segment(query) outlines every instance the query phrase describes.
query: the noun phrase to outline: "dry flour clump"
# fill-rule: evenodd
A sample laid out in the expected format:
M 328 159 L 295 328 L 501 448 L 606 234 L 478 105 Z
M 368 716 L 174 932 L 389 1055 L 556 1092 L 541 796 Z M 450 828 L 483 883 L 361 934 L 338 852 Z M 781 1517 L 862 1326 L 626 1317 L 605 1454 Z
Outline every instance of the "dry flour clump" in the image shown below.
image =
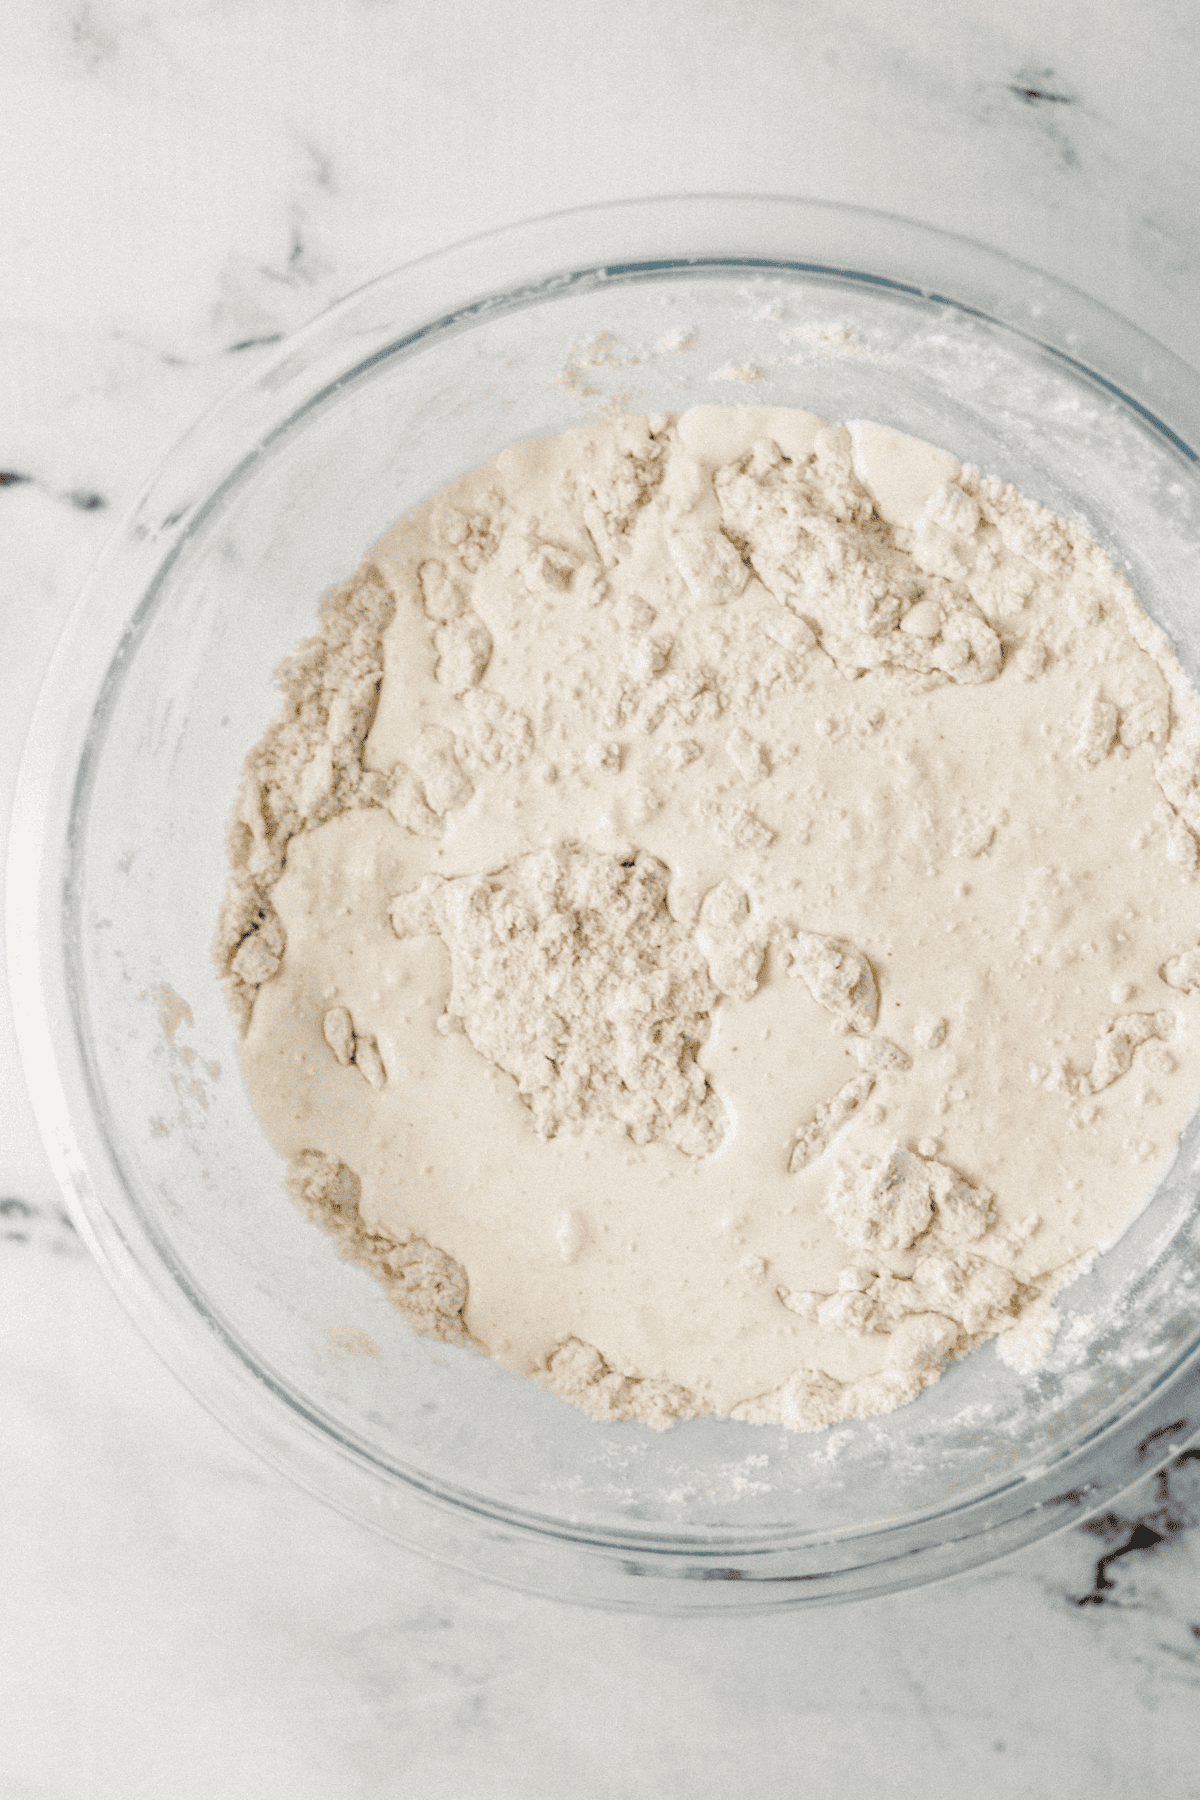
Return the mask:
M 961 583 L 920 570 L 877 515 L 870 496 L 854 475 L 851 436 L 843 427 L 818 433 L 811 462 L 788 461 L 773 440 L 764 439 L 718 474 L 714 483 L 726 534 L 745 554 L 767 589 L 805 614 L 829 655 L 849 674 L 885 667 L 941 674 L 956 682 L 986 682 L 998 675 L 1002 659 L 1001 641 Z
M 364 770 L 361 752 L 374 715 L 383 669 L 382 637 L 394 613 L 395 601 L 376 572 L 367 569 L 325 598 L 320 608 L 320 630 L 282 664 L 276 677 L 284 699 L 283 713 L 248 757 L 239 800 L 227 833 L 230 875 L 213 952 L 231 1006 L 242 1027 L 248 1022 L 255 989 L 277 971 L 284 951 L 284 935 L 269 895 L 283 868 L 289 840 L 350 808 L 380 804 L 387 788 L 380 776 Z
M 856 1169 L 842 1165 L 828 1190 L 823 1205 L 840 1238 L 852 1249 L 907 1250 L 928 1230 L 936 1215 L 940 1230 L 953 1241 L 975 1241 L 984 1235 L 992 1213 L 993 1195 L 974 1186 L 946 1164 L 895 1145 L 884 1158 Z
M 287 1166 L 293 1202 L 375 1277 L 417 1332 L 485 1350 L 596 1419 L 666 1425 L 704 1412 L 809 1430 L 909 1402 L 952 1361 L 997 1336 L 1009 1367 L 1024 1372 L 1053 1346 L 1055 1297 L 1151 1194 L 1200 1092 L 1196 883 L 1200 878 L 1200 702 L 1120 574 L 1078 528 L 939 450 L 861 421 L 845 427 L 781 408 L 705 405 L 679 417 L 622 417 L 509 449 L 398 525 L 321 608 L 319 628 L 280 669 L 283 713 L 251 753 L 229 833 L 230 876 L 215 946 L 254 1105 Z M 577 371 L 615 354 L 599 339 L 579 352 Z
M 550 1391 L 567 1400 L 598 1421 L 611 1422 L 620 1419 L 634 1419 L 661 1429 L 704 1410 L 690 1393 L 674 1384 L 651 1378 L 625 1375 L 611 1368 L 595 1347 L 571 1338 L 551 1353 L 540 1381 Z
M 290 1197 L 312 1222 L 321 1226 L 333 1239 L 340 1255 L 365 1265 L 382 1284 L 389 1298 L 418 1333 L 452 1343 L 470 1341 L 461 1313 L 468 1293 L 465 1271 L 442 1251 L 411 1235 L 398 1239 L 368 1229 L 360 1214 L 361 1182 L 347 1165 L 317 1151 L 301 1151 L 288 1162 L 287 1186 Z
M 607 856 L 576 845 L 533 854 L 493 876 L 427 880 L 417 892 L 398 897 L 391 907 L 391 923 L 400 937 L 437 931 L 450 952 L 454 981 L 446 1008 L 480 1052 L 513 1077 L 543 1138 L 594 1123 L 615 1124 L 639 1144 L 662 1140 L 692 1157 L 715 1151 L 726 1128 L 723 1108 L 695 1058 L 708 1033 L 716 994 L 692 934 L 673 920 L 666 904 L 668 870 L 646 853 Z

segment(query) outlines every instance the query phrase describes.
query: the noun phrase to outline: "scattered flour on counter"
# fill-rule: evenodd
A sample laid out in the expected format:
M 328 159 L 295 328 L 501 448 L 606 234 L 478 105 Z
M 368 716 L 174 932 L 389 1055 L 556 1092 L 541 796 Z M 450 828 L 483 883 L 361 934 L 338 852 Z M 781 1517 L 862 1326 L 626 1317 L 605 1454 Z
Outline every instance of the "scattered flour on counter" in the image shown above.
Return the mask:
M 279 670 L 283 712 L 250 754 L 228 835 L 230 873 L 214 946 L 255 1108 L 287 1167 L 292 1201 L 376 1279 L 416 1332 L 485 1351 L 596 1418 L 663 1425 L 705 1413 L 808 1430 L 891 1410 L 990 1337 L 1011 1369 L 1032 1370 L 1054 1343 L 1054 1297 L 1152 1194 L 1200 1091 L 1194 1022 L 1199 993 L 1200 706 L 1165 640 L 1111 564 L 1077 528 L 940 450 L 862 421 L 843 426 L 777 407 L 705 406 L 681 416 L 621 417 L 511 448 L 398 525 L 321 605 L 317 630 Z M 641 356 L 602 336 L 574 346 L 562 380 L 583 395 L 589 374 Z M 187 1009 L 163 989 L 163 1030 L 172 1038 Z M 730 363 L 713 380 L 756 382 L 759 369 Z

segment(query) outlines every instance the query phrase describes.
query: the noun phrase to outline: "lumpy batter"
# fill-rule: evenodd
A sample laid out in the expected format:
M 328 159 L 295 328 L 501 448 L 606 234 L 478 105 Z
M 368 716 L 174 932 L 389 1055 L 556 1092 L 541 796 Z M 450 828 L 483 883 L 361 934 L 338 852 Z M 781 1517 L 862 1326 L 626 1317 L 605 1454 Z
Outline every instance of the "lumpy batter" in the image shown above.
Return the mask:
M 1013 1365 L 1031 1367 L 1053 1339 L 1052 1296 L 1119 1232 L 1157 1186 L 1200 1090 L 1196 1033 L 1200 706 L 1161 634 L 1111 564 L 1076 528 L 935 448 L 868 423 L 834 427 L 799 411 L 703 406 L 679 417 L 627 418 L 513 446 L 396 527 L 322 608 L 320 629 L 280 671 L 285 713 L 251 755 L 229 839 L 232 874 L 216 942 L 252 1098 L 301 1206 L 377 1276 L 417 1330 L 479 1347 L 599 1417 L 667 1422 L 703 1412 L 809 1428 L 898 1406 L 990 1335 Z

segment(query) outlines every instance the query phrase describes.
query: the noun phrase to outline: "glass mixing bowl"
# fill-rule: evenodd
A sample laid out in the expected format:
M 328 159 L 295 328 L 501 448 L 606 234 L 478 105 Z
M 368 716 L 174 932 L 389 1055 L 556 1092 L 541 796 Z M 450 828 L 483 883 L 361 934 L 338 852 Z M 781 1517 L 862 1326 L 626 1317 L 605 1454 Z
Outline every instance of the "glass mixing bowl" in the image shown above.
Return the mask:
M 981 247 L 875 213 L 790 200 L 700 197 L 610 205 L 528 223 L 441 252 L 370 285 L 303 331 L 196 427 L 168 460 L 102 557 L 71 620 L 40 699 L 20 778 L 9 863 L 12 983 L 27 1075 L 45 1139 L 79 1228 L 135 1321 L 196 1396 L 269 1460 L 330 1502 L 406 1544 L 515 1585 L 600 1604 L 687 1609 L 819 1602 L 918 1584 L 992 1559 L 1096 1508 L 1171 1453 L 1200 1422 L 1196 1121 L 1159 1193 L 1114 1248 L 1065 1294 L 1058 1346 L 1035 1375 L 1014 1374 L 987 1345 L 897 1413 L 814 1435 L 702 1418 L 661 1435 L 633 1423 L 600 1426 L 484 1358 L 414 1338 L 371 1280 L 298 1216 L 239 1080 L 235 1033 L 210 967 L 209 948 L 225 875 L 223 837 L 244 755 L 276 712 L 272 669 L 313 626 L 317 602 L 396 518 L 512 441 L 569 427 L 608 402 L 654 412 L 721 400 L 793 405 L 836 419 L 869 417 L 933 441 L 1083 524 L 1120 565 L 1198 677 L 1200 378 L 1176 358 L 1081 294 Z M 762 372 L 751 387 L 713 380 L 730 363 Z

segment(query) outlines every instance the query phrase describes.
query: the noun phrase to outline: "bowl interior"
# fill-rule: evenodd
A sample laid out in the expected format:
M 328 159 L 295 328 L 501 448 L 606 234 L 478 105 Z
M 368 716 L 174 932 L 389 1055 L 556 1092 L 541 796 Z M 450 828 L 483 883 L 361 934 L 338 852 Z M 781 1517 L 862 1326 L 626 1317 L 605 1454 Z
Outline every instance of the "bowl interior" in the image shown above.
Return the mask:
M 1117 560 L 1196 678 L 1200 486 L 1189 450 L 1119 391 L 1027 333 L 863 274 L 717 259 L 606 268 L 524 286 L 389 336 L 336 333 L 329 379 L 310 357 L 299 397 L 250 433 L 247 401 L 212 452 L 176 453 L 182 529 L 126 550 L 124 612 L 94 668 L 83 750 L 59 775 L 64 848 L 49 872 L 56 907 L 41 927 L 61 947 L 64 1005 L 58 1048 L 76 1187 L 109 1222 L 108 1260 L 153 1290 L 185 1364 L 200 1340 L 306 1442 L 307 1467 L 340 1465 L 343 1503 L 418 1541 L 422 1532 L 389 1511 L 388 1495 L 405 1493 L 471 1518 L 478 1539 L 506 1530 L 636 1557 L 644 1551 L 739 1560 L 786 1551 L 815 1569 L 853 1562 L 858 1534 L 903 1529 L 920 1544 L 971 1502 L 1039 1479 L 1159 1385 L 1196 1342 L 1196 1121 L 1161 1192 L 1115 1248 L 1061 1300 L 1064 1324 L 1049 1362 L 1032 1377 L 1006 1370 L 990 1345 L 956 1365 L 916 1403 L 889 1416 L 809 1436 L 703 1418 L 661 1435 L 634 1424 L 601 1427 L 481 1357 L 414 1338 L 366 1273 L 342 1262 L 285 1198 L 282 1166 L 262 1137 L 239 1078 L 235 1034 L 210 968 L 209 947 L 225 874 L 223 836 L 244 756 L 276 711 L 272 669 L 314 625 L 317 602 L 395 519 L 510 442 L 578 424 L 604 405 L 656 412 L 715 402 L 795 405 L 833 419 L 868 417 L 929 439 L 1080 523 Z M 289 394 L 286 358 L 273 391 Z

